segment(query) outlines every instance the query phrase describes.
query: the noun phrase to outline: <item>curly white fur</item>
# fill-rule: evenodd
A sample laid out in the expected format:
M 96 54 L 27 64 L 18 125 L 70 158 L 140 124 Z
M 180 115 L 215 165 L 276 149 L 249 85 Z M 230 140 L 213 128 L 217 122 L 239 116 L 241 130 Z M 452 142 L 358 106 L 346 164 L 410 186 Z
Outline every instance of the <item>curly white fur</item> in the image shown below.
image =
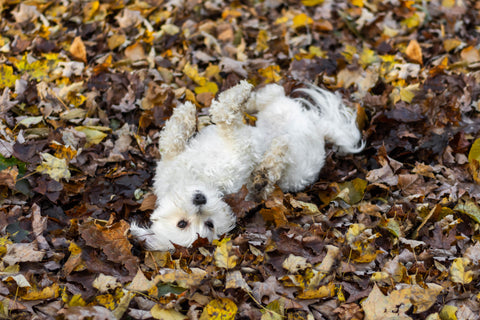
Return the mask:
M 131 229 L 133 235 L 144 241 L 149 250 L 173 250 L 173 244 L 189 246 L 199 237 L 214 239 L 231 230 L 235 224 L 235 217 L 230 208 L 223 200 L 224 195 L 236 192 L 244 185 L 249 186 L 249 191 L 266 198 L 276 184 L 284 191 L 299 191 L 315 181 L 325 161 L 325 139 L 339 146 L 341 152 L 359 152 L 363 147 L 360 131 L 356 127 L 356 114 L 344 105 L 338 96 L 314 86 L 298 90 L 305 98 L 291 98 L 286 96 L 283 87 L 275 84 L 268 85 L 256 92 L 252 92 L 252 86 L 246 81 L 241 81 L 238 85 L 221 93 L 212 103 L 209 114 L 215 125 L 206 127 L 194 135 L 196 125 L 195 106 L 188 102 L 176 108 L 173 115 L 165 125 L 160 138 L 160 151 L 163 158 L 158 163 L 154 185 L 154 190 L 158 200 L 157 207 L 151 215 L 151 228 L 145 228 L 133 223 Z M 255 127 L 243 123 L 244 112 L 256 113 L 257 119 Z M 265 178 L 263 184 L 257 182 L 260 174 Z

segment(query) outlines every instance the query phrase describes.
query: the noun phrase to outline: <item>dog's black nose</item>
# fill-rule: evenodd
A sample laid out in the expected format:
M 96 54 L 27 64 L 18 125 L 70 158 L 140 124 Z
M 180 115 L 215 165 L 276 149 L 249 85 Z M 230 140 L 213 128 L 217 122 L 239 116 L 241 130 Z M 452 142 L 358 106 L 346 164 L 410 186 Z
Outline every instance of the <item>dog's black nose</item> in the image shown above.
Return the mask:
M 194 194 L 193 200 L 193 204 L 197 206 L 203 205 L 207 203 L 207 199 L 206 199 L 205 195 L 200 192 L 198 192 Z

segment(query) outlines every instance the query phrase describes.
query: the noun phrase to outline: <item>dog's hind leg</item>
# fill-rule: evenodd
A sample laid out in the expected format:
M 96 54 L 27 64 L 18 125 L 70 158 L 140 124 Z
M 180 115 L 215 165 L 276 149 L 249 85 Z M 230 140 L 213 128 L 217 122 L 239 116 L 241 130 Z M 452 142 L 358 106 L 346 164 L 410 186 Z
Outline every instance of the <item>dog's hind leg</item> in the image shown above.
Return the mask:
M 237 127 L 243 124 L 243 114 L 245 110 L 245 103 L 250 96 L 253 86 L 244 80 L 238 84 L 231 88 L 219 94 L 218 98 L 213 101 L 209 110 L 212 121 L 222 129 L 233 128 Z
M 286 137 L 277 137 L 272 141 L 269 149 L 264 155 L 258 167 L 252 172 L 250 184 L 249 188 L 250 194 L 257 198 L 266 199 L 273 191 L 277 182 L 279 182 L 283 175 L 287 166 L 286 155 L 288 150 L 288 146 Z
M 188 140 L 194 133 L 196 129 L 196 108 L 194 104 L 188 101 L 176 107 L 172 115 L 165 125 L 160 135 L 159 143 L 159 147 L 162 159 L 168 160 L 173 158 L 184 150 Z

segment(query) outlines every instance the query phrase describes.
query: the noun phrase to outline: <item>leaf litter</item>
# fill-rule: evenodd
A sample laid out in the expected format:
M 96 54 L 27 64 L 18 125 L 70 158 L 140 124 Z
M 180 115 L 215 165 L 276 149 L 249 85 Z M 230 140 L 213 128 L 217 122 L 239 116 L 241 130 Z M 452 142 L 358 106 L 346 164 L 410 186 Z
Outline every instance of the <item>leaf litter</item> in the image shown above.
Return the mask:
M 34 1 L 4 1 L 1 6 L 0 67 L 0 317 L 20 319 L 166 319 L 479 319 L 479 247 L 480 97 L 479 4 L 474 1 L 276 1 L 140 1 L 114 2 Z M 128 236 L 131 219 L 147 219 L 156 202 L 150 191 L 158 151 L 157 136 L 176 104 L 188 100 L 196 104 L 201 123 L 214 96 L 245 77 L 256 85 L 279 81 L 288 92 L 307 81 L 340 92 L 356 111 L 368 147 L 358 155 L 340 156 L 331 152 L 317 182 L 301 193 L 285 194 L 278 189 L 265 201 L 246 200 L 246 188 L 226 198 L 239 219 L 235 231 L 211 244 L 200 238 L 191 249 L 179 248 L 174 252 L 146 252 Z

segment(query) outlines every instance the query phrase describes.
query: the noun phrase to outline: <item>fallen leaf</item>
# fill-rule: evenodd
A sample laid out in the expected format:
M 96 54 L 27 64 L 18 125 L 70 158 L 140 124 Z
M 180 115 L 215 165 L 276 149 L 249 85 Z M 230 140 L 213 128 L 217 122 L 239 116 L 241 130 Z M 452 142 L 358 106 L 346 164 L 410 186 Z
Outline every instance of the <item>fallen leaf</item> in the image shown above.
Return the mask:
M 60 159 L 48 153 L 40 153 L 43 161 L 35 170 L 40 173 L 49 175 L 53 179 L 57 181 L 64 179 L 68 181 L 71 177 L 71 174 L 66 159 Z
M 78 37 L 75 37 L 70 47 L 69 51 L 72 56 L 77 60 L 79 60 L 85 63 L 87 62 L 87 55 L 86 48 L 80 36 L 76 36 Z
M 15 165 L 15 167 L 11 167 L 4 169 L 0 171 L 0 185 L 4 185 L 13 190 L 15 187 L 18 174 L 18 169 Z
M 104 293 L 108 292 L 109 290 L 113 290 L 118 287 L 121 287 L 121 285 L 115 277 L 111 276 L 105 275 L 101 273 L 95 279 L 92 284 L 93 287 L 99 290 L 99 292 Z
M 31 290 L 27 290 L 26 294 L 22 295 L 21 298 L 23 300 L 43 300 L 56 298 L 58 297 L 60 292 L 60 288 L 58 284 L 54 283 L 52 286 L 43 288 L 44 289 L 38 290 L 33 289 Z
M 235 267 L 237 263 L 238 256 L 234 255 L 232 251 L 233 246 L 231 241 L 228 237 L 218 241 L 219 240 L 214 240 L 213 244 L 216 245 L 214 256 L 216 265 L 220 268 L 231 269 Z
M 478 49 L 472 46 L 469 46 L 461 51 L 460 55 L 463 60 L 468 63 L 472 63 L 480 61 L 480 53 Z
M 469 271 L 465 270 L 468 265 L 470 264 L 470 260 L 467 258 L 455 258 L 451 266 L 449 271 L 450 273 L 450 277 L 453 282 L 463 284 L 463 285 L 472 282 L 473 278 L 473 271 L 469 270 Z
M 14 243 L 12 244 L 6 244 L 7 251 L 5 255 L 2 259 L 3 262 L 9 265 L 13 265 L 19 262 L 37 262 L 42 261 L 45 255 L 45 251 L 40 251 L 35 243 Z
M 132 277 L 137 272 L 138 264 L 138 260 L 131 252 L 132 246 L 127 237 L 129 227 L 128 223 L 123 220 L 108 226 L 103 226 L 92 221 L 79 225 L 79 230 L 82 237 L 86 242 L 86 244 L 94 248 L 100 249 L 105 254 L 107 259 L 113 262 L 122 264 L 128 271 Z
M 411 40 L 408 45 L 405 52 L 407 56 L 410 60 L 419 64 L 423 64 L 422 50 L 417 40 Z
M 404 295 L 400 294 L 385 296 L 375 284 L 372 290 L 366 299 L 361 302 L 365 315 L 365 320 L 390 319 L 408 320 L 413 319 L 405 314 L 411 306 L 409 299 Z
M 238 309 L 235 303 L 231 300 L 227 298 L 219 298 L 221 299 L 216 299 L 209 302 L 205 307 L 200 317 L 200 320 L 205 320 L 209 319 L 216 320 L 232 320 L 235 318 Z
M 296 273 L 307 268 L 307 267 L 311 267 L 311 266 L 304 257 L 296 256 L 292 254 L 290 254 L 284 261 L 282 265 L 282 267 L 291 273 Z
M 125 48 L 125 56 L 129 59 L 133 61 L 143 60 L 147 58 L 146 57 L 144 49 L 142 44 L 138 42 L 137 42 Z
M 172 320 L 181 320 L 188 319 L 188 317 L 177 311 L 173 309 L 165 309 L 160 306 L 160 305 L 156 304 L 150 311 L 151 314 L 153 318 L 165 320 L 165 319 Z

